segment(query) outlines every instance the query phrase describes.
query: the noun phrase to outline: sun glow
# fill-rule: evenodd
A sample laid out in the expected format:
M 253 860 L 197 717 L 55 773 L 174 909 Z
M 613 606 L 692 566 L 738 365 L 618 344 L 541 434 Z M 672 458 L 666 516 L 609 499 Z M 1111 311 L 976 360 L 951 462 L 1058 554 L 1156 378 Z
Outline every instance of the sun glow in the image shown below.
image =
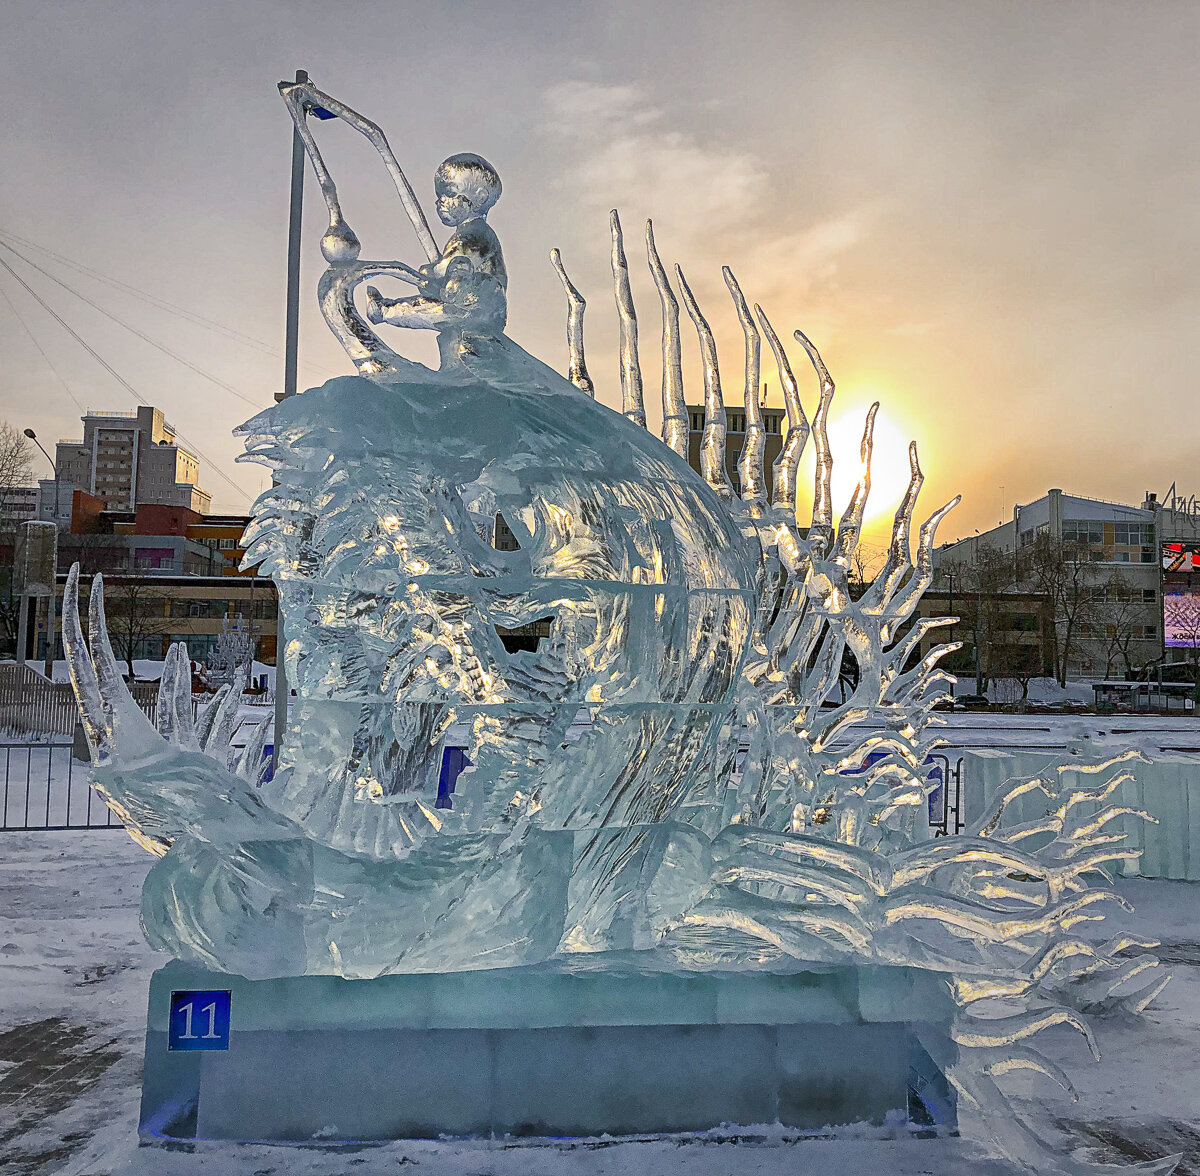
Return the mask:
M 871 487 L 864 518 L 866 524 L 882 522 L 893 515 L 909 484 L 910 476 L 908 449 L 911 436 L 887 415 L 886 407 L 881 407 L 875 418 L 874 441 L 871 464 Z M 873 397 L 863 394 L 839 406 L 836 398 L 828 427 L 830 446 L 833 459 L 832 494 L 835 518 L 839 517 L 849 503 L 861 473 L 860 450 L 865 419 Z M 808 465 L 811 472 L 812 460 L 810 451 Z

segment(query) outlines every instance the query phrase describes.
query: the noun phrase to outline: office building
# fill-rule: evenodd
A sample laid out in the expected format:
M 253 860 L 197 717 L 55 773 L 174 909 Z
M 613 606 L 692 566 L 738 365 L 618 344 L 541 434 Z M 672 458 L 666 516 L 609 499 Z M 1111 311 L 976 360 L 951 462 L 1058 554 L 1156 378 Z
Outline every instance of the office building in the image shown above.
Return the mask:
M 934 553 L 935 583 L 944 588 L 947 571 L 975 564 L 980 548 L 1016 554 L 1030 549 L 1043 535 L 1095 566 L 1088 582 L 1095 607 L 1082 617 L 1073 655 L 1067 661 L 1071 676 L 1103 676 L 1114 671 L 1112 649 L 1117 623 L 1128 631 L 1127 652 L 1118 659 L 1136 668 L 1153 662 L 1191 660 L 1200 641 L 1200 508 L 1173 495 L 1166 503 L 1147 491 L 1140 507 L 1065 493 L 1055 488 L 1034 502 L 1014 506 L 1012 519 L 989 530 L 939 547 Z M 1164 624 L 1164 608 L 1177 617 L 1198 614 L 1191 633 L 1183 633 L 1180 624 Z M 1125 614 L 1118 622 L 1112 616 L 1115 609 Z
M 741 484 L 737 466 L 746 438 L 746 416 L 744 408 L 727 408 L 727 437 L 725 463 L 729 479 L 736 493 L 741 493 Z M 768 491 L 771 484 L 771 466 L 779 455 L 786 430 L 784 409 L 764 406 L 762 412 L 765 437 L 764 469 Z M 700 456 L 705 414 L 703 405 L 687 405 L 689 426 L 687 460 L 694 469 L 700 471 Z M 766 388 L 764 384 L 763 395 L 765 400 Z
M 75 489 L 69 529 L 59 535 L 57 596 L 60 615 L 67 568 L 78 561 L 84 574 L 103 572 L 111 597 L 110 622 L 126 598 L 135 603 L 140 616 L 134 634 L 128 624 L 116 626 L 134 646 L 134 658 L 161 659 L 173 641 L 186 641 L 192 658 L 203 662 L 211 655 L 227 619 L 254 636 L 258 661 L 275 662 L 277 599 L 273 581 L 259 576 L 257 568 L 242 569 L 243 532 L 251 519 L 242 515 L 205 515 L 181 506 L 142 504 L 132 511 L 106 511 L 102 499 Z M 42 648 L 28 656 L 44 656 Z

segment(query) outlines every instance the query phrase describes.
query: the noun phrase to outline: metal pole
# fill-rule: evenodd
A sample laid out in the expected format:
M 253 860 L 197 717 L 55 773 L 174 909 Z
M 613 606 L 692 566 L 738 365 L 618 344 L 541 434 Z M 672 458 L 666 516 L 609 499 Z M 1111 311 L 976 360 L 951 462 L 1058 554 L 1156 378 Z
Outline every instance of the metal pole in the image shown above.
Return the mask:
M 305 156 L 303 143 L 298 129 L 293 125 L 292 146 L 285 327 L 285 365 L 283 394 L 277 400 L 295 395 L 297 389 L 300 277 L 303 187 Z M 289 693 L 286 674 L 284 619 L 282 609 L 277 607 L 276 660 L 273 771 L 279 767 L 284 735 L 286 731 Z M 295 81 L 299 83 L 308 82 L 307 71 L 297 69 Z
M 44 663 L 44 674 L 52 683 L 57 640 L 56 635 L 57 571 L 57 559 L 58 531 L 56 526 L 54 534 L 54 549 L 52 571 L 50 582 L 50 594 L 47 598 L 46 611 L 46 645 Z
M 983 632 L 982 591 L 981 589 L 977 591 L 977 604 L 975 656 L 976 690 L 977 695 L 983 695 L 984 691 L 982 650 Z
M 53 471 L 54 503 L 52 519 L 56 528 L 54 558 L 50 584 L 51 594 L 46 606 L 44 672 L 46 677 L 52 679 L 56 640 L 56 614 L 57 541 L 61 512 L 59 488 L 60 484 L 56 463 L 40 441 L 32 428 L 24 428 L 23 435 L 32 441 L 47 459 Z M 24 633 L 28 623 L 27 610 L 23 600 L 19 626 L 19 635 Z M 24 660 L 26 635 L 18 637 L 18 644 L 21 650 L 19 660 Z
M 948 572 L 947 577 L 949 588 L 949 605 L 948 612 L 952 618 L 954 615 L 954 593 L 953 589 L 954 581 L 954 577 L 953 572 Z M 955 625 L 950 625 L 949 641 L 953 643 L 954 637 Z
M 16 661 L 24 665 L 27 657 L 29 612 L 31 598 L 26 593 L 22 592 L 19 597 L 20 603 L 18 618 L 18 631 L 16 653 Z

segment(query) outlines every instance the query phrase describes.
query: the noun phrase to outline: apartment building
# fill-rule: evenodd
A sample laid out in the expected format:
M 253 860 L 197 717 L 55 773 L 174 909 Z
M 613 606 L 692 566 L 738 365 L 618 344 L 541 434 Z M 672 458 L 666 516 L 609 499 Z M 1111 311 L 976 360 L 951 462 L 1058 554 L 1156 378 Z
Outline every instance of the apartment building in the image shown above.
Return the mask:
M 108 510 L 131 511 L 140 504 L 181 506 L 202 514 L 210 508 L 211 496 L 199 486 L 199 458 L 177 442 L 175 431 L 158 408 L 144 406 L 131 413 L 89 411 L 83 418 L 82 440 L 60 439 L 55 450 L 55 478 L 39 481 L 39 518 L 57 522 L 62 530 L 68 529 L 75 489 L 101 499 Z
M 37 518 L 38 489 L 33 486 L 10 486 L 0 488 L 0 529 L 12 530 L 24 522 Z

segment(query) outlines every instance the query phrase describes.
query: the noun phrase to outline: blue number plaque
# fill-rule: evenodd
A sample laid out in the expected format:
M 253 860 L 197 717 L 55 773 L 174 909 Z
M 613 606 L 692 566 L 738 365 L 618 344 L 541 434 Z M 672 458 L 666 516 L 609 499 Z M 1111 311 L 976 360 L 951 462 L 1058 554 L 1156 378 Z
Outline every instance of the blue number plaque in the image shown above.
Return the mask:
M 174 991 L 171 996 L 168 1036 L 168 1050 L 228 1050 L 231 1014 L 231 993 L 227 991 Z

